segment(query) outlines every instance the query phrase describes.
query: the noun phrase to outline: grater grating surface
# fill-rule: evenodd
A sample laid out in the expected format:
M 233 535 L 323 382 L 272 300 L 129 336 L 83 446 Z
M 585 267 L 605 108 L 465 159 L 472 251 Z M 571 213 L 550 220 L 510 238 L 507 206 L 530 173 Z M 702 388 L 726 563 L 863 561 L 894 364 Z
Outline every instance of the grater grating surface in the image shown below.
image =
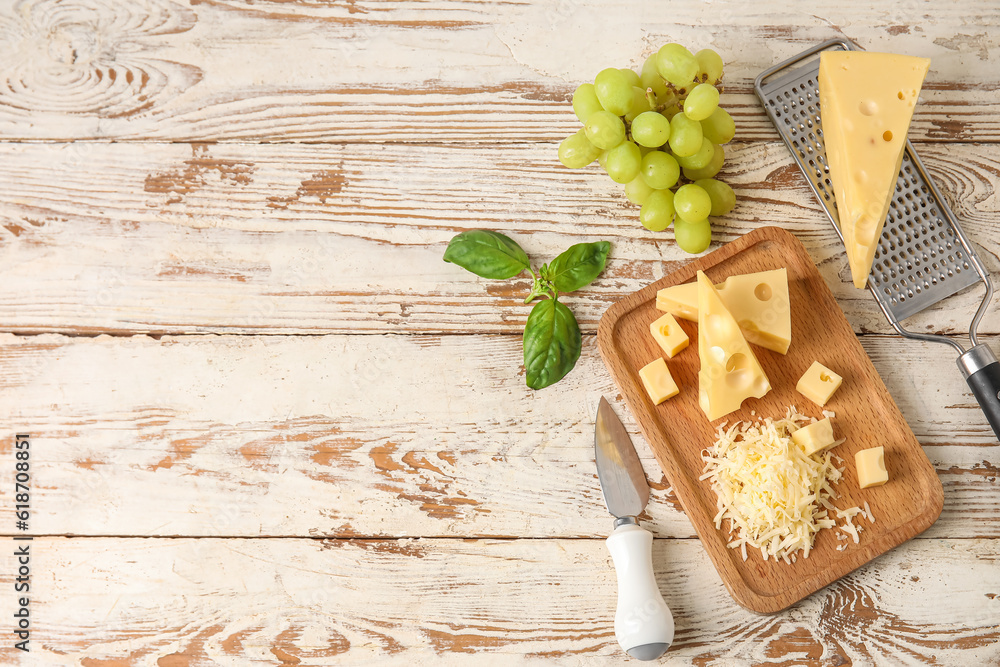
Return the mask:
M 868 285 L 891 324 L 899 330 L 898 322 L 978 282 L 987 282 L 990 294 L 988 275 L 961 229 L 954 215 L 927 174 L 911 144 L 907 142 L 896 190 L 879 243 Z M 853 49 L 854 45 L 843 40 L 831 40 L 764 72 L 757 78 L 755 89 L 773 123 L 794 157 L 839 234 L 836 205 L 825 159 L 818 89 L 819 52 L 828 49 Z

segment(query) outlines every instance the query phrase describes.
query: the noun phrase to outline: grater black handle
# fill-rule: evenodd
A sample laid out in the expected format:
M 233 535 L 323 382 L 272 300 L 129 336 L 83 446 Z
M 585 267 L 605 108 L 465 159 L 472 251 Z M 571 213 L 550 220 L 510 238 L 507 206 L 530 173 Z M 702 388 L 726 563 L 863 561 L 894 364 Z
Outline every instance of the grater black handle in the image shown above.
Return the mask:
M 981 344 L 974 347 L 959 357 L 958 363 L 972 391 L 999 441 L 1000 439 L 1000 363 L 987 345 Z

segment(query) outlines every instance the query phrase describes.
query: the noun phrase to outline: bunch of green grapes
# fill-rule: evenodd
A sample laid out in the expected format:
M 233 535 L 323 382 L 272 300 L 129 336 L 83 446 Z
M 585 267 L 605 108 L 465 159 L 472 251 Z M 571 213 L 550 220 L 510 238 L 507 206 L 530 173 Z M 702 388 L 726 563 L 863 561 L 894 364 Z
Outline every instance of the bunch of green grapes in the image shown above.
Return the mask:
M 735 194 L 729 186 L 715 178 L 726 157 L 722 146 L 733 139 L 736 127 L 730 115 L 718 105 L 724 63 L 718 53 L 708 48 L 693 54 L 680 44 L 670 43 L 646 59 L 640 75 L 631 70 L 610 68 L 601 71 L 593 83 L 579 85 L 572 98 L 573 110 L 585 127 L 561 142 L 558 153 L 561 163 L 570 168 L 582 168 L 597 160 L 614 182 L 624 184 L 627 199 L 640 206 L 640 221 L 650 231 L 662 231 L 674 223 L 676 243 L 689 254 L 701 253 L 712 243 L 709 217 L 727 214 L 735 205 Z

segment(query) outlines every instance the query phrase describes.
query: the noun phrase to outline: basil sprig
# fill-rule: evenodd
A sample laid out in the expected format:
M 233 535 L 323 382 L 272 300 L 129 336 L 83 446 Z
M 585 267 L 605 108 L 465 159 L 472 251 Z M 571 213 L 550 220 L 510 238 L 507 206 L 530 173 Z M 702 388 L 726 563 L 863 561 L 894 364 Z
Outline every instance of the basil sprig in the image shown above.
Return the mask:
M 611 244 L 606 241 L 573 245 L 548 264 L 542 265 L 537 272 L 531 267 L 527 254 L 510 237 L 488 230 L 471 230 L 459 234 L 452 239 L 444 255 L 444 260 L 458 265 L 481 277 L 493 279 L 513 278 L 527 269 L 533 277 L 533 287 L 525 300 L 526 304 L 543 297 L 531 310 L 523 334 L 523 348 L 527 387 L 540 389 L 556 383 L 572 370 L 581 355 L 582 337 L 575 315 L 558 299 L 559 294 L 576 291 L 591 283 L 604 269 Z

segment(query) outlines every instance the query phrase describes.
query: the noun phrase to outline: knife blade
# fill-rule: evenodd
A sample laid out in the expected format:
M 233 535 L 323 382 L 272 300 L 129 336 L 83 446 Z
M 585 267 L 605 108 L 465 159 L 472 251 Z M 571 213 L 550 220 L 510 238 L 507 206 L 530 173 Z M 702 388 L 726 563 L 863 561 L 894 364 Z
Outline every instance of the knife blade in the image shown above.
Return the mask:
M 626 430 L 606 399 L 602 397 L 599 405 L 595 427 L 595 456 L 599 479 L 608 511 L 617 518 L 640 515 L 648 502 L 649 488 L 640 461 Z
M 652 564 L 652 534 L 638 525 L 636 517 L 644 510 L 649 498 L 649 487 L 637 454 L 625 428 L 606 399 L 601 397 L 595 423 L 595 461 L 607 510 L 615 517 L 614 528 L 606 543 L 616 568 L 619 595 L 615 619 L 615 631 L 618 642 L 629 655 L 641 660 L 655 660 L 665 652 L 673 641 L 674 629 L 672 614 L 663 599 L 655 579 Z

